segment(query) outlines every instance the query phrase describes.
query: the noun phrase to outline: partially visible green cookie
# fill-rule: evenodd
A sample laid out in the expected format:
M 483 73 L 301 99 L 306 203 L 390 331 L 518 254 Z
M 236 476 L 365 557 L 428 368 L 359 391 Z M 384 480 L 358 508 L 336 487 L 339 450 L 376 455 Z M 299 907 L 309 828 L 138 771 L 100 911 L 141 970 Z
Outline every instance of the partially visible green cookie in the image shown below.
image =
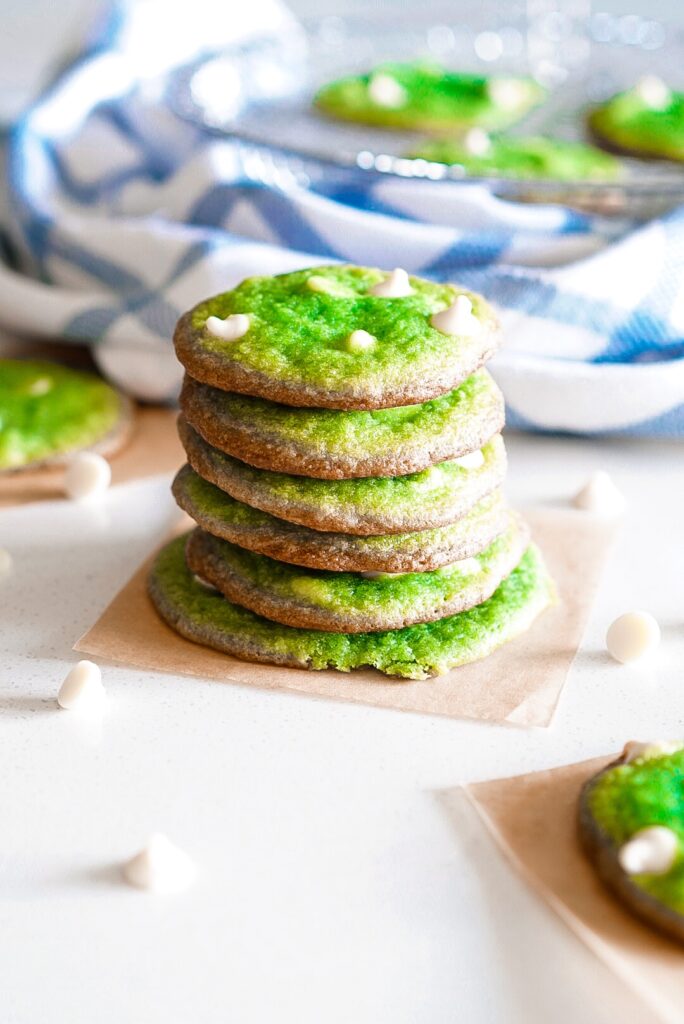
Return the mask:
M 0 359 L 0 472 L 12 471 L 62 463 L 75 452 L 86 449 L 95 450 L 104 455 L 111 455 L 123 445 L 131 428 L 132 410 L 129 400 L 95 375 L 44 361 Z
M 481 177 L 490 176 L 524 180 L 539 179 L 562 181 L 614 181 L 620 176 L 621 164 L 616 158 L 590 145 L 542 136 L 523 137 L 509 136 L 488 136 L 482 132 L 472 131 L 460 139 L 425 140 L 408 154 L 411 158 L 420 158 L 433 162 L 461 166 L 469 175 Z
M 185 377 L 180 403 L 185 419 L 213 446 L 253 466 L 264 469 L 331 480 L 358 477 L 405 475 L 478 450 L 504 427 L 504 398 L 487 371 L 481 368 L 451 393 L 418 405 L 370 411 L 351 411 L 296 408 L 219 390 Z
M 382 64 L 368 74 L 348 76 L 323 87 L 314 98 L 315 105 L 326 114 L 340 119 L 371 124 L 383 127 L 418 129 L 439 132 L 447 132 L 459 127 L 477 125 L 491 129 L 501 129 L 513 124 L 543 99 L 545 92 L 531 77 L 486 76 L 448 71 L 436 64 L 424 62 Z
M 527 630 L 541 612 L 554 601 L 554 589 L 537 548 L 531 545 L 514 571 L 507 577 L 489 600 L 471 610 L 431 623 L 383 633 L 344 634 L 308 630 L 276 624 L 227 601 L 223 596 L 194 579 L 184 560 L 185 537 L 178 537 L 159 552 L 148 580 L 149 595 L 160 616 L 178 633 L 188 639 L 245 660 L 302 668 L 348 670 L 370 666 L 388 675 L 417 680 L 442 674 L 457 666 L 480 659 Z
M 428 573 L 368 574 L 310 569 L 285 563 L 249 551 L 197 529 L 189 537 L 186 549 L 187 566 L 196 574 L 216 587 L 231 601 L 282 624 L 335 632 L 364 632 L 397 629 L 417 623 L 433 621 L 468 609 L 488 599 L 502 581 L 518 564 L 529 541 L 529 531 L 518 517 L 511 512 L 507 529 L 481 554 Z
M 250 277 L 235 288 L 201 303 L 180 318 L 173 338 L 178 358 L 194 379 L 224 390 L 260 397 L 287 405 L 339 409 L 376 409 L 421 403 L 453 390 L 485 362 L 499 346 L 499 329 L 495 314 L 483 298 L 448 284 L 440 284 L 402 275 L 400 295 L 375 295 L 375 287 L 387 285 L 389 274 L 378 269 L 328 265 L 271 277 Z M 453 306 L 453 323 L 437 316 Z
M 436 569 L 447 564 L 476 555 L 490 544 L 508 525 L 508 512 L 501 490 L 496 490 L 479 501 L 463 518 L 448 526 L 418 532 L 364 537 L 356 535 L 318 531 L 283 520 L 238 501 L 200 477 L 187 465 L 177 473 L 172 489 L 178 505 L 207 532 L 245 548 L 273 558 L 311 568 L 353 571 L 414 572 Z
M 589 780 L 583 788 L 579 808 L 580 834 L 587 852 L 599 875 L 625 906 L 648 923 L 684 943 L 684 743 L 667 742 L 662 744 L 628 744 L 620 758 Z
M 419 531 L 447 525 L 462 517 L 483 497 L 501 485 L 506 471 L 505 449 L 501 436 L 497 435 L 482 448 L 483 464 L 470 469 L 455 462 L 445 462 L 418 473 L 397 477 L 362 478 L 345 480 L 320 480 L 256 469 L 211 447 L 181 417 L 178 424 L 179 434 L 190 464 L 199 475 L 240 501 L 285 520 L 318 530 L 366 536 Z
M 684 161 L 684 93 L 671 90 L 656 76 L 648 76 L 639 81 L 633 88 L 616 95 L 590 112 L 588 119 L 590 129 L 598 139 L 612 148 L 638 156 L 648 156 L 679 161 Z

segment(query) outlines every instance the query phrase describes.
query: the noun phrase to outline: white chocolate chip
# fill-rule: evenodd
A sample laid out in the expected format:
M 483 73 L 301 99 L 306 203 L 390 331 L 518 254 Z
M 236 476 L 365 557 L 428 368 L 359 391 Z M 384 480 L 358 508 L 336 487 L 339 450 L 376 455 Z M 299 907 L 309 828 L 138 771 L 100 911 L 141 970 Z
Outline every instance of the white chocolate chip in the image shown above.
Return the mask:
M 347 339 L 347 349 L 351 352 L 358 353 L 367 351 L 371 349 L 375 346 L 377 339 L 365 330 L 360 329 L 352 332 Z
M 478 469 L 484 465 L 485 459 L 483 452 L 479 449 L 472 452 L 468 453 L 453 460 L 454 463 L 465 469 Z
M 653 652 L 657 647 L 660 641 L 660 629 L 656 620 L 651 614 L 641 611 L 633 611 L 619 616 L 610 626 L 606 635 L 606 645 L 609 653 L 616 660 L 622 663 L 629 663 Z
M 88 660 L 81 660 L 70 669 L 61 686 L 56 700 L 62 709 L 82 711 L 97 710 L 102 708 L 106 694 L 102 684 L 101 671 L 96 664 Z
M 671 94 L 670 90 L 664 81 L 656 75 L 646 75 L 639 79 L 634 88 L 634 90 L 641 100 L 650 108 L 656 110 L 663 109 L 668 106 L 671 101 Z
M 508 110 L 514 109 L 525 100 L 527 93 L 527 89 L 524 83 L 517 79 L 511 78 L 494 78 L 487 84 L 487 93 L 490 99 L 495 106 Z
M 180 849 L 161 833 L 151 835 L 145 847 L 123 865 L 123 873 L 125 880 L 134 887 L 162 894 L 169 894 L 179 892 L 187 888 L 194 882 L 197 872 L 195 864 L 185 851 Z
M 389 298 L 404 297 L 414 293 L 410 284 L 407 272 L 401 268 L 395 268 L 385 279 L 369 289 L 369 294 L 376 297 Z
M 13 567 L 13 560 L 10 552 L 3 548 L 0 548 L 0 580 L 7 577 L 11 574 Z
M 53 381 L 48 377 L 40 377 L 35 379 L 30 386 L 27 392 L 33 397 L 39 397 L 48 393 L 53 388 Z
M 628 875 L 648 874 L 665 875 L 672 867 L 677 856 L 679 841 L 675 832 L 664 826 L 649 826 L 638 831 L 619 849 L 618 858 L 621 867 Z
M 622 760 L 626 763 L 630 763 L 638 759 L 649 760 L 667 756 L 677 752 L 684 748 L 684 742 L 680 741 L 668 741 L 646 742 L 630 741 L 626 743 L 622 753 Z
M 306 280 L 306 286 L 312 291 L 323 294 L 327 294 L 333 297 L 344 298 L 354 297 L 355 293 L 352 289 L 348 288 L 336 281 L 325 277 L 321 275 L 313 274 Z
M 468 153 L 475 156 L 485 156 L 491 151 L 492 147 L 491 140 L 487 132 L 480 128 L 472 128 L 466 134 L 464 140 L 465 147 Z
M 370 98 L 376 105 L 392 109 L 400 108 L 406 103 L 407 93 L 403 86 L 390 75 L 381 72 L 373 75 L 368 86 L 368 93 Z
M 472 311 L 472 301 L 465 295 L 459 295 L 451 306 L 431 316 L 430 323 L 437 330 L 446 335 L 455 335 L 470 336 L 478 332 L 482 326 Z
M 108 462 L 99 454 L 92 452 L 80 452 L 72 459 L 66 470 L 64 480 L 64 488 L 67 495 L 74 500 L 79 500 L 95 496 L 106 491 L 111 482 L 111 468 Z
M 224 319 L 214 316 L 208 316 L 205 326 L 209 333 L 225 341 L 234 341 L 239 339 L 247 333 L 250 327 L 250 317 L 246 314 L 232 314 Z
M 586 483 L 574 497 L 573 504 L 580 509 L 607 516 L 617 516 L 624 512 L 626 503 L 623 495 L 615 485 L 607 472 L 600 470 L 592 473 Z

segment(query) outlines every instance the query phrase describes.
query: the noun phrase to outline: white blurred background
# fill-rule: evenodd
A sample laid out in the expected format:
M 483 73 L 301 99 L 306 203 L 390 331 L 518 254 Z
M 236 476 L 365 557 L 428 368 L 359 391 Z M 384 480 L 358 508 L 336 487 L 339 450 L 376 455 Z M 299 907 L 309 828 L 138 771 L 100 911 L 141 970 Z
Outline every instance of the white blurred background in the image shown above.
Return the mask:
M 106 15 L 110 5 L 107 0 L 0 0 L 0 125 L 7 125 L 20 111 L 80 49 Z M 680 0 L 633 0 L 623 3 L 618 0 L 482 0 L 480 8 L 489 7 L 496 11 L 527 7 L 530 14 L 553 9 L 596 13 L 605 12 L 615 16 L 615 30 L 619 32 L 622 21 L 630 32 L 635 16 L 663 22 L 681 28 L 684 24 L 684 3 Z M 399 18 L 410 6 L 413 0 L 290 0 L 290 7 L 301 17 L 342 14 L 380 8 L 395 9 Z M 240 0 L 217 0 L 217 12 L 230 16 L 231 6 Z M 452 18 L 457 18 L 460 7 L 468 6 L 453 0 L 449 7 Z M 189 0 L 168 0 L 169 4 L 185 3 Z

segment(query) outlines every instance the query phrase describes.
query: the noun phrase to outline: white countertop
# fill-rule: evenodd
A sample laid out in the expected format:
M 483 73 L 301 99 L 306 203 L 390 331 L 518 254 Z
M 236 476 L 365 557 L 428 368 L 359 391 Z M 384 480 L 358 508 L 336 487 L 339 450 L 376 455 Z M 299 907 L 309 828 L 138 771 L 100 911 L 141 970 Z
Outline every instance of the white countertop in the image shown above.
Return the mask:
M 529 731 L 392 712 L 104 665 L 110 707 L 99 728 L 57 708 L 54 697 L 69 664 L 77 660 L 70 647 L 163 535 L 174 513 L 166 477 L 117 488 L 92 507 L 59 502 L 0 511 L 0 543 L 15 557 L 14 575 L 0 584 L 0 946 L 1 1024 L 213 1024 L 263 1022 L 385 1024 L 517 1024 L 607 1024 L 619 1012 L 633 1024 L 650 1019 L 506 865 L 470 813 L 448 811 L 440 792 L 461 782 L 518 773 L 617 750 L 628 739 L 682 734 L 684 635 L 682 520 L 684 485 L 681 446 L 667 443 L 591 442 L 509 436 L 511 495 L 518 501 L 563 499 L 595 468 L 608 468 L 629 499 L 629 511 L 552 728 Z M 202 873 L 194 889 L 167 899 L 132 890 L 120 881 L 120 864 L 154 829 L 163 831 L 195 857 Z M 649 668 L 618 667 L 603 654 L 604 629 L 615 615 L 636 606 L 652 610 L 664 628 L 661 652 Z

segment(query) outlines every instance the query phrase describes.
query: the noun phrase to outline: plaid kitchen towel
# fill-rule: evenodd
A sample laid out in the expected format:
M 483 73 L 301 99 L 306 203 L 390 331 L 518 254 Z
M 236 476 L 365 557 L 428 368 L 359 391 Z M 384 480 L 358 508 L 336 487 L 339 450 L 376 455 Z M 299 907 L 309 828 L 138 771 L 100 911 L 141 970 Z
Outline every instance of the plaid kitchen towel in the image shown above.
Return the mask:
M 90 344 L 103 372 L 134 395 L 169 402 L 177 395 L 181 373 L 170 340 L 179 313 L 206 295 L 229 288 L 245 277 L 335 260 L 405 269 L 439 280 L 453 280 L 484 293 L 501 312 L 506 341 L 491 367 L 507 398 L 509 423 L 526 429 L 684 437 L 684 209 L 642 225 L 582 215 L 558 206 L 515 204 L 496 197 L 479 183 L 405 180 L 355 171 L 310 173 L 305 182 L 267 155 L 205 132 L 176 116 L 165 101 L 165 84 L 175 71 L 208 50 L 249 46 L 267 30 L 273 40 L 298 41 L 299 27 L 277 0 L 253 0 L 237 9 L 205 0 L 179 5 L 157 0 L 117 7 L 103 35 L 17 123 L 9 139 L 8 210 L 0 259 L 0 324 L 14 331 Z

